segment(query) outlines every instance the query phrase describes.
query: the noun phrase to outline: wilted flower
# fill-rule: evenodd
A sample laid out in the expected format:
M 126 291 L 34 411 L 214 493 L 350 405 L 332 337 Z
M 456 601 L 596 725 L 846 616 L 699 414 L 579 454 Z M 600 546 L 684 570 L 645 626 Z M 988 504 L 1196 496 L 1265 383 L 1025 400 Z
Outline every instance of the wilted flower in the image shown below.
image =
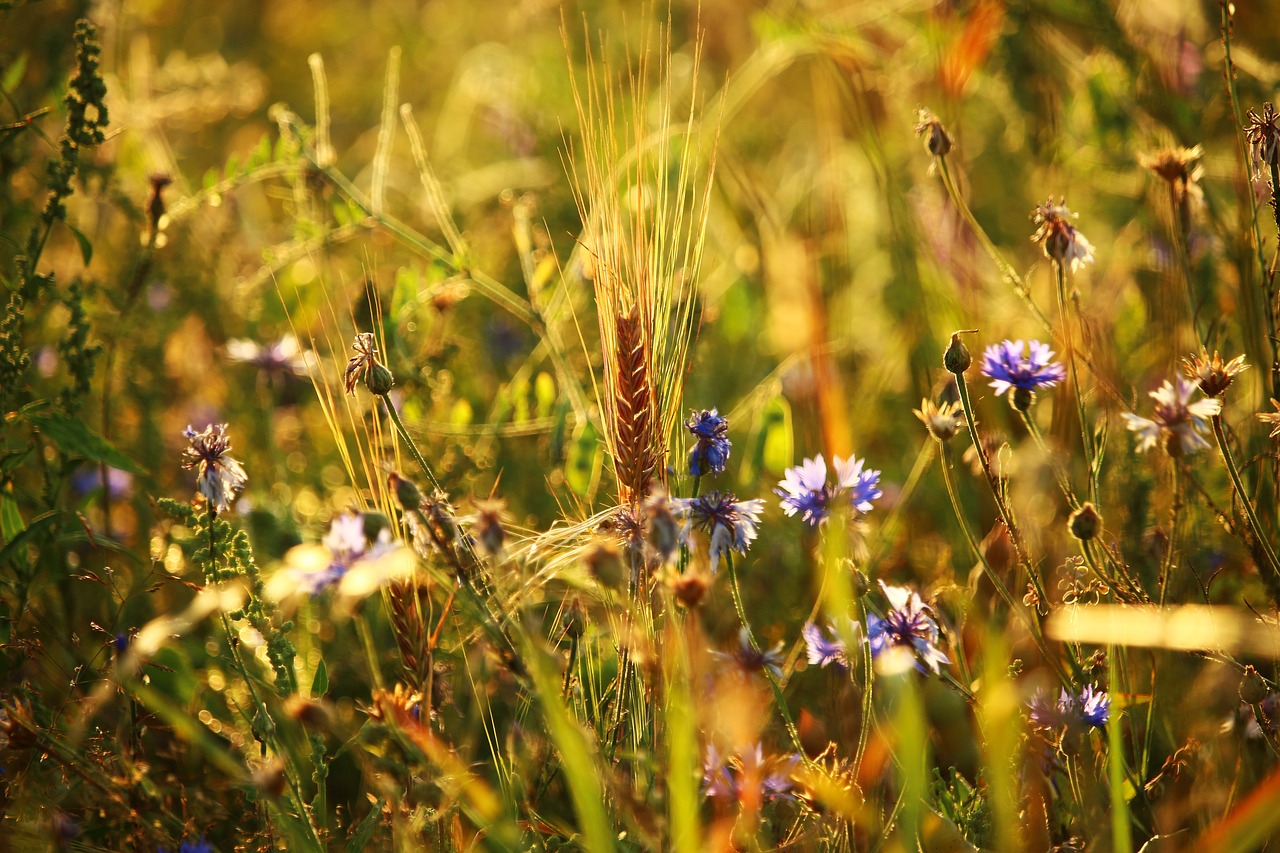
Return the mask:
M 1071 223 L 1078 215 L 1065 207 L 1063 198 L 1055 205 L 1050 197 L 1043 205 L 1036 206 L 1030 218 L 1038 228 L 1031 240 L 1039 244 L 1047 257 L 1075 272 L 1079 266 L 1094 261 L 1092 245 Z
M 918 110 L 915 132 L 918 137 L 924 137 L 926 149 L 935 157 L 943 157 L 952 150 L 952 141 L 945 128 L 937 117 L 928 110 L 922 108 Z
M 247 481 L 247 475 L 239 461 L 226 454 L 231 448 L 224 424 L 211 424 L 202 432 L 197 432 L 189 425 L 183 434 L 191 443 L 184 453 L 187 459 L 183 464 L 184 469 L 198 471 L 197 489 L 217 512 L 223 512 L 228 509 L 235 492 L 241 490 Z
M 868 613 L 868 636 L 873 657 L 878 657 L 888 648 L 899 647 L 908 649 L 917 655 L 916 668 L 923 673 L 927 668 L 936 674 L 940 664 L 950 664 L 950 660 L 937 646 L 940 634 L 929 607 L 923 603 L 916 592 L 904 587 L 890 586 L 879 580 L 880 587 L 891 606 L 883 618 Z
M 757 535 L 757 527 L 764 504 L 763 500 L 740 500 L 731 492 L 713 491 L 705 495 L 692 499 L 672 499 L 676 516 L 684 521 L 684 528 L 686 537 L 690 528 L 705 531 L 709 537 L 709 555 L 712 572 L 716 570 L 721 556 L 734 549 L 744 555 Z
M 1162 150 L 1153 155 L 1139 154 L 1138 161 L 1141 166 L 1150 170 L 1169 184 L 1177 201 L 1183 202 L 1189 199 L 1199 202 L 1203 201 L 1203 193 L 1198 183 L 1203 174 L 1203 168 L 1195 162 L 1204 154 L 1200 145 L 1189 148 L 1177 147 Z
M 923 398 L 919 409 L 913 411 L 917 418 L 923 422 L 932 436 L 940 442 L 950 441 L 966 423 L 961 402 L 954 401 L 937 405 L 927 398 Z
M 788 468 L 783 479 L 774 491 L 782 498 L 781 505 L 785 514 L 791 516 L 798 514 L 813 528 L 824 521 L 829 513 L 831 502 L 839 496 L 847 495 L 851 507 L 858 512 L 869 512 L 873 507 L 872 501 L 882 496 L 882 492 L 878 487 L 880 472 L 863 468 L 864 462 L 854 457 L 844 459 L 833 457 L 838 481 L 833 485 L 827 482 L 827 467 L 822 454 L 811 459 L 806 457 L 801 465 Z
M 847 647 L 836 631 L 834 625 L 830 626 L 832 638 L 828 639 L 822 628 L 811 621 L 802 628 L 802 635 L 806 645 L 808 663 L 824 668 L 833 663 L 839 668 L 844 669 L 848 668 L 850 662 Z M 849 634 L 856 634 L 860 626 L 855 622 L 849 620 L 848 630 Z
M 1206 427 L 1206 420 L 1221 411 L 1222 401 L 1214 396 L 1190 403 L 1191 395 L 1197 390 L 1197 384 L 1176 376 L 1173 384 L 1166 380 L 1159 389 L 1149 394 L 1156 402 L 1152 420 L 1129 413 L 1123 415 L 1128 429 L 1139 434 L 1137 449 L 1141 452 L 1154 447 L 1159 440 L 1167 453 L 1175 457 L 1210 446 L 1201 433 Z
M 1251 147 L 1252 158 L 1256 167 L 1266 166 L 1270 168 L 1280 167 L 1280 116 L 1272 103 L 1266 102 L 1260 112 L 1250 109 L 1247 114 L 1247 122 L 1244 129 L 1245 136 Z
M 306 375 L 310 353 L 303 351 L 296 337 L 290 333 L 284 335 L 280 340 L 263 345 L 248 339 L 231 339 L 226 343 L 227 357 L 234 362 L 252 365 L 269 377 L 291 374 L 296 375 Z
M 378 359 L 379 352 L 372 333 L 357 333 L 351 348 L 357 353 L 349 359 L 344 375 L 344 384 L 347 395 L 354 395 L 356 383 L 363 379 L 372 394 L 379 395 L 388 393 L 394 385 L 394 379 L 389 370 Z
M 1110 699 L 1107 693 L 1091 684 L 1086 684 L 1078 696 L 1073 696 L 1062 688 L 1056 701 L 1050 700 L 1044 691 L 1038 691 L 1028 703 L 1028 714 L 1034 727 L 1044 729 L 1057 729 L 1063 727 L 1088 727 L 1099 728 L 1107 724 L 1109 719 Z
M 1224 363 L 1216 350 L 1211 358 L 1205 353 L 1198 355 L 1192 355 L 1184 359 L 1184 371 L 1188 379 L 1198 383 L 1200 390 L 1209 397 L 1219 397 L 1233 384 L 1235 377 L 1249 368 L 1244 355 L 1240 355 Z
M 1057 385 L 1065 378 L 1066 372 L 1064 365 L 1052 362 L 1053 352 L 1048 345 L 1035 340 L 1029 342 L 1030 355 L 1023 355 L 1027 345 L 1023 340 L 1007 341 L 986 348 L 983 356 L 982 373 L 992 380 L 990 384 L 999 397 L 1011 388 L 1034 392 L 1039 389 Z
M 691 476 L 699 477 L 709 472 L 718 474 L 724 471 L 730 454 L 731 441 L 727 437 L 728 419 L 719 415 L 716 408 L 693 413 L 685 423 L 686 429 L 695 436 L 696 442 L 689 452 L 688 463 Z
M 1273 427 L 1270 437 L 1273 438 L 1280 436 L 1280 402 L 1274 398 L 1270 398 L 1273 406 L 1278 411 L 1269 413 L 1257 413 L 1256 418 Z
M 771 649 L 756 649 L 751 643 L 751 638 L 748 629 L 744 627 L 739 630 L 737 647 L 730 652 L 712 652 L 713 657 L 734 663 L 745 673 L 752 673 L 767 670 L 780 680 L 783 676 L 782 665 L 784 661 L 783 643 L 779 642 Z

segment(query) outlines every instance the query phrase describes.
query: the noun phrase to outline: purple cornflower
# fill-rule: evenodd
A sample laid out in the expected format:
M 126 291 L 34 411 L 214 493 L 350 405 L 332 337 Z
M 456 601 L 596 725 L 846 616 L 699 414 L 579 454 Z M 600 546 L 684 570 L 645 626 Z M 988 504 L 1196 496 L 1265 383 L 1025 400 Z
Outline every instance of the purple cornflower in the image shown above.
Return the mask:
M 282 580 L 273 582 L 280 591 L 314 596 L 340 581 L 349 570 L 361 560 L 374 559 L 394 550 L 397 546 L 392 537 L 391 527 L 382 515 L 371 513 L 345 512 L 333 518 L 330 529 L 323 540 L 323 548 L 305 552 L 308 557 L 313 553 L 320 555 L 320 560 L 309 559 L 293 561 L 295 565 L 285 568 Z M 327 551 L 327 561 L 323 556 Z
M 822 628 L 811 621 L 802 628 L 802 635 L 806 645 L 808 663 L 824 668 L 833 663 L 840 669 L 847 669 L 849 665 L 848 651 L 845 643 L 836 631 L 834 624 L 830 626 L 832 638 L 828 639 Z M 859 624 L 849 619 L 849 634 L 856 634 L 859 628 Z
M 785 660 L 782 641 L 770 649 L 757 649 L 752 646 L 748 629 L 744 627 L 739 631 L 737 648 L 730 652 L 712 652 L 713 656 L 721 660 L 734 663 L 745 673 L 761 672 L 767 669 L 779 680 L 783 677 L 782 665 Z
M 1148 395 L 1156 401 L 1152 419 L 1143 418 L 1131 413 L 1122 414 L 1128 429 L 1140 435 L 1136 449 L 1140 452 L 1153 448 L 1159 440 L 1169 456 L 1178 457 L 1211 446 L 1201 433 L 1207 426 L 1206 421 L 1222 410 L 1222 399 L 1215 397 L 1209 397 L 1190 403 L 1191 396 L 1199 385 L 1176 375 L 1174 384 L 1164 380 L 1161 387 Z
M 725 470 L 730 453 L 731 441 L 727 438 L 728 418 L 718 415 L 718 410 L 714 408 L 693 413 L 685 423 L 686 429 L 696 437 L 696 444 L 690 449 L 688 458 L 690 475 L 698 478 L 708 472 L 718 474 Z
M 757 743 L 753 748 L 732 756 L 722 755 L 713 743 L 708 743 L 704 760 L 703 794 L 708 797 L 738 800 L 744 794 L 743 784 L 753 782 L 758 785 L 762 798 L 766 800 L 791 799 L 793 784 L 791 776 L 800 759 L 798 755 L 780 756 L 765 760 L 761 744 Z
M 821 453 L 813 458 L 805 458 L 801 465 L 788 468 L 774 493 L 782 497 L 781 506 L 788 517 L 798 514 L 813 528 L 825 521 L 832 501 L 839 496 L 847 495 L 850 504 L 856 511 L 865 513 L 873 509 L 872 501 L 881 497 L 882 492 L 878 487 L 880 471 L 863 468 L 864 462 L 854 457 L 843 459 L 837 456 L 833 459 L 838 481 L 833 485 L 827 481 L 827 465 Z
M 938 673 L 940 664 L 951 664 L 950 660 L 936 645 L 939 640 L 939 629 L 931 616 L 932 610 L 923 603 L 916 592 L 904 587 L 889 586 L 879 580 L 880 588 L 891 605 L 884 618 L 868 613 L 868 636 L 873 657 L 877 657 L 888 648 L 897 647 L 906 648 L 917 655 L 916 667 L 922 673 L 926 672 L 926 667 L 934 673 Z
M 712 572 L 717 569 L 721 555 L 733 550 L 745 555 L 751 543 L 757 537 L 757 527 L 764 502 L 758 499 L 741 501 L 731 492 L 712 491 L 705 495 L 692 499 L 672 499 L 676 516 L 684 521 L 685 536 L 692 527 L 704 531 L 709 535 L 709 555 Z
M 189 425 L 183 434 L 191 444 L 184 452 L 187 459 L 182 465 L 186 470 L 198 469 L 197 489 L 218 513 L 228 509 L 235 492 L 242 489 L 247 480 L 247 475 L 240 463 L 227 454 L 231 447 L 226 432 L 226 424 L 210 424 L 204 432 L 198 433 Z
M 984 351 L 982 373 L 992 380 L 991 385 L 999 396 L 1011 388 L 1015 388 L 1032 391 L 1056 385 L 1064 379 L 1066 372 L 1063 365 L 1051 362 L 1054 353 L 1048 345 L 1035 340 L 1030 341 L 1030 357 L 1024 357 L 1025 344 L 1023 340 L 1013 341 L 1008 340 L 991 346 Z
M 308 368 L 308 361 L 315 359 L 312 353 L 303 351 L 296 337 L 292 333 L 284 335 L 279 341 L 261 344 L 249 339 L 232 339 L 227 341 L 226 350 L 228 359 L 234 362 L 248 364 L 258 368 L 263 375 L 270 378 L 287 375 L 305 375 Z
M 1066 726 L 1086 726 L 1100 728 L 1108 723 L 1111 697 L 1091 683 L 1083 687 L 1079 696 L 1072 696 L 1065 688 L 1061 689 L 1056 702 L 1052 702 L 1044 691 L 1038 691 L 1028 703 L 1028 714 L 1034 728 L 1057 729 Z

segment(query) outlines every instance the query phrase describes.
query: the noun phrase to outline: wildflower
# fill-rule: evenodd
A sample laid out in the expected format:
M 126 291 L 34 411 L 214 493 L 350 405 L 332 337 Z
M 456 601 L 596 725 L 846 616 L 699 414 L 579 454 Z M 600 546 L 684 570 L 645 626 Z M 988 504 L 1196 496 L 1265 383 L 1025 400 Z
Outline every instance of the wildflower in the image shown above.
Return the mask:
M 1050 197 L 1043 205 L 1036 206 L 1030 218 L 1038 228 L 1031 240 L 1039 244 L 1046 256 L 1062 266 L 1069 266 L 1073 273 L 1082 265 L 1094 261 L 1092 244 L 1068 221 L 1079 216 L 1065 207 L 1063 198 L 1055 205 Z
M 393 690 L 375 689 L 372 695 L 372 707 L 363 709 L 370 718 L 378 722 L 393 722 L 402 726 L 422 723 L 425 702 L 423 694 L 409 688 L 402 684 L 396 684 Z
M 1235 377 L 1250 367 L 1244 360 L 1246 356 L 1240 355 L 1224 363 L 1216 350 L 1211 358 L 1205 353 L 1198 355 L 1192 355 L 1184 359 L 1184 371 L 1188 379 L 1198 383 L 1200 390 L 1209 397 L 1219 397 L 1233 384 Z
M 262 374 L 270 378 L 287 375 L 306 375 L 309 359 L 313 357 L 312 353 L 303 351 L 296 337 L 292 334 L 286 334 L 277 341 L 263 345 L 248 339 L 231 339 L 226 343 L 227 357 L 233 362 L 251 365 L 259 369 Z
M 470 534 L 487 554 L 494 556 L 502 553 L 506 538 L 506 533 L 503 521 L 507 503 L 501 499 L 491 498 L 489 499 L 476 499 L 472 501 L 475 511 L 470 518 Z
M 1109 720 L 1110 698 L 1106 692 L 1091 684 L 1086 684 L 1078 696 L 1071 696 L 1064 687 L 1055 702 L 1051 702 L 1043 691 L 1037 691 L 1028 704 L 1028 713 L 1033 727 L 1043 729 L 1058 729 L 1064 727 L 1078 728 L 1084 726 L 1099 728 L 1106 725 Z
M 793 755 L 765 760 L 761 744 L 732 757 L 721 754 L 714 744 L 708 743 L 704 759 L 703 794 L 708 797 L 739 800 L 744 792 L 744 784 L 756 783 L 764 800 L 791 799 L 793 784 L 791 776 L 800 759 L 798 755 Z
M 972 357 L 967 347 L 960 338 L 960 334 L 973 334 L 978 330 L 958 330 L 951 335 L 949 344 L 944 353 L 943 364 L 947 371 L 958 376 L 964 373 L 970 366 L 972 362 Z
M 1029 342 L 1030 356 L 1023 356 L 1026 345 L 1023 340 L 1013 341 L 1007 340 L 1002 343 L 993 345 L 986 349 L 983 356 L 982 373 L 993 381 L 989 383 L 999 397 L 1011 388 L 1031 392 L 1059 384 L 1066 376 L 1065 366 L 1051 361 L 1054 354 L 1048 345 L 1035 340 Z
M 1255 416 L 1260 420 L 1272 426 L 1273 430 L 1270 434 L 1271 439 L 1280 436 L 1280 402 L 1274 398 L 1270 398 L 1273 406 L 1278 411 L 1269 413 L 1259 413 Z
M 689 470 L 692 477 L 699 477 L 709 472 L 719 474 L 725 470 L 730 452 L 731 442 L 727 437 L 728 419 L 719 415 L 716 408 L 693 413 L 685 423 L 686 429 L 695 436 L 696 442 L 689 452 Z
M 789 516 L 798 514 L 813 528 L 827 519 L 831 503 L 836 497 L 847 495 L 852 508 L 859 512 L 869 512 L 873 507 L 872 502 L 883 495 L 878 486 L 880 471 L 864 469 L 864 462 L 851 456 L 846 460 L 834 456 L 837 480 L 834 486 L 827 481 L 827 467 L 822 454 L 811 459 L 807 457 L 801 465 L 788 468 L 775 491 L 782 499 L 781 503 L 784 513 Z
M 1265 165 L 1270 168 L 1280 168 L 1280 116 L 1272 103 L 1266 102 L 1260 112 L 1250 109 L 1247 114 L 1247 121 L 1244 131 L 1251 148 L 1252 159 L 1257 167 Z
M 919 137 L 925 137 L 925 145 L 930 154 L 936 157 L 944 157 L 950 152 L 953 146 L 951 138 L 938 118 L 928 110 L 922 108 L 918 110 L 918 119 L 915 129 L 915 134 Z
M 887 648 L 900 647 L 913 651 L 919 656 L 916 664 L 918 670 L 923 673 L 927 667 L 935 673 L 939 673 L 939 664 L 950 664 L 950 659 L 935 646 L 939 640 L 939 629 L 931 616 L 932 610 L 923 603 L 916 592 L 905 587 L 889 586 L 880 580 L 879 585 L 891 607 L 883 618 L 868 613 L 868 636 L 873 657 L 879 657 Z
M 349 359 L 344 375 L 344 384 L 347 395 L 354 395 L 356 383 L 363 378 L 369 391 L 377 396 L 388 393 L 394 385 L 394 379 L 391 373 L 378 359 L 379 352 L 372 333 L 357 333 L 351 348 L 357 353 Z
M 1196 384 L 1175 376 L 1174 384 L 1166 380 L 1159 389 L 1149 394 L 1156 402 L 1152 420 L 1129 413 L 1123 415 L 1128 429 L 1139 434 L 1137 449 L 1141 452 L 1150 449 L 1159 440 L 1170 456 L 1176 457 L 1208 447 L 1208 443 L 1201 434 L 1207 425 L 1205 420 L 1221 412 L 1222 400 L 1213 396 L 1190 404 L 1191 396 L 1197 388 Z
M 670 562 L 679 548 L 683 540 L 679 524 L 675 517 L 671 500 L 664 490 L 656 489 L 644 502 L 642 506 L 643 523 L 646 542 L 660 558 L 664 564 Z
M 923 398 L 920 409 L 912 411 L 927 428 L 930 434 L 939 442 L 947 442 L 956 435 L 960 428 L 964 427 L 966 422 L 961 403 L 956 401 L 935 405 L 931 400 Z
M 341 582 L 354 567 L 363 562 L 376 560 L 397 550 L 400 546 L 393 540 L 390 522 L 379 513 L 344 512 L 334 518 L 321 546 L 299 546 L 289 551 L 285 558 L 286 566 L 270 580 L 267 596 L 278 600 L 292 594 L 315 596 Z
M 213 848 L 202 835 L 200 841 L 191 841 L 183 840 L 178 850 L 178 853 L 213 853 Z M 167 848 L 159 848 L 159 853 L 167 853 Z
M 1203 174 L 1203 167 L 1194 162 L 1204 155 L 1201 146 L 1197 145 L 1190 148 L 1177 147 L 1162 150 L 1153 155 L 1139 155 L 1139 164 L 1144 168 L 1149 169 L 1168 183 L 1178 203 L 1183 203 L 1189 199 L 1199 202 L 1203 202 L 1203 193 L 1198 183 Z
M 714 491 L 694 499 L 672 499 L 676 516 L 683 519 L 685 536 L 692 527 L 706 531 L 709 536 L 709 554 L 712 572 L 716 570 L 721 556 L 733 549 L 744 555 L 757 535 L 757 527 L 764 504 L 763 499 L 740 500 L 731 492 Z
M 833 663 L 840 669 L 848 669 L 850 661 L 846 645 L 836 632 L 834 624 L 830 626 L 832 638 L 828 639 L 822 628 L 811 621 L 802 628 L 802 636 L 806 644 L 807 657 L 809 664 L 824 668 Z M 849 620 L 849 633 L 856 634 L 859 628 L 858 623 Z
M 198 433 L 189 425 L 183 434 L 191 444 L 184 452 L 187 459 L 183 464 L 183 469 L 198 470 L 197 487 L 199 492 L 218 513 L 228 509 L 235 492 L 241 490 L 247 481 L 247 475 L 239 461 L 226 454 L 231 446 L 226 434 L 226 424 L 211 424 L 202 432 Z
M 713 656 L 723 661 L 735 663 L 745 673 L 761 672 L 767 669 L 777 679 L 783 678 L 782 663 L 784 662 L 783 643 L 779 642 L 771 649 L 756 649 L 751 643 L 750 634 L 745 626 L 739 630 L 737 647 L 731 652 L 712 652 Z

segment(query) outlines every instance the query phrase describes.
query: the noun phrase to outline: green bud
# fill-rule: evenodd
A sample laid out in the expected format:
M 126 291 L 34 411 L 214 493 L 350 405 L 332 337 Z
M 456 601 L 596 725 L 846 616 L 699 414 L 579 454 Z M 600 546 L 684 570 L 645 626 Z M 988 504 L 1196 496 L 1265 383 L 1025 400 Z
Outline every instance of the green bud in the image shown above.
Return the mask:
M 1095 537 L 1101 528 L 1102 520 L 1100 515 L 1092 503 L 1085 502 L 1079 509 L 1072 513 L 1069 519 L 1069 528 L 1072 536 L 1081 541 L 1090 541 Z
M 976 333 L 977 330 L 961 330 L 952 334 L 949 345 L 944 354 L 944 366 L 947 371 L 956 375 L 962 375 L 972 363 L 972 358 L 968 349 L 960 339 L 960 334 Z
M 411 511 L 417 510 L 422 502 L 422 494 L 416 485 L 411 481 L 393 472 L 389 477 L 389 485 L 403 509 Z
M 1010 396 L 1010 404 L 1018 412 L 1025 413 L 1029 411 L 1034 400 L 1034 393 L 1032 390 L 1020 387 L 1015 387 Z
M 368 390 L 375 395 L 381 396 L 389 393 L 395 384 L 393 375 L 388 368 L 379 363 L 373 363 L 367 370 L 365 379 Z

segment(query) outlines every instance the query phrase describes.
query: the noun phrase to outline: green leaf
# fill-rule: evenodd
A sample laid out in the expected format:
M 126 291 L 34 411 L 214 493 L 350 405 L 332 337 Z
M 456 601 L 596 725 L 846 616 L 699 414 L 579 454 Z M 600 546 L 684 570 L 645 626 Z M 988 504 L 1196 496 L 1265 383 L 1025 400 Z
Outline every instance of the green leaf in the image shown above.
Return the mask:
M 10 541 L 20 533 L 25 526 L 16 501 L 9 495 L 0 492 L 0 539 L 6 542 Z
M 329 687 L 329 677 L 325 661 L 321 659 L 315 673 L 310 689 L 310 694 L 313 699 L 321 697 L 326 693 Z
M 87 236 L 72 224 L 65 222 L 66 227 L 69 229 L 78 242 L 84 264 L 86 267 L 90 264 L 93 254 L 93 247 L 91 242 Z
M 29 524 L 9 541 L 0 551 L 0 566 L 11 566 L 19 553 L 19 548 L 23 547 L 27 541 L 33 538 L 46 527 L 51 526 L 62 516 L 61 511 L 51 510 L 32 519 Z
M 361 853 L 368 844 L 381 820 L 384 800 L 379 798 L 371 806 L 369 813 L 361 820 L 350 837 L 345 848 L 348 853 Z
M 139 465 L 104 439 L 89 430 L 82 421 L 59 414 L 39 414 L 27 413 L 24 418 L 48 438 L 65 454 L 79 456 L 91 461 L 105 463 L 115 468 L 135 474 L 146 474 Z
M 4 72 L 3 78 L 0 81 L 0 86 L 7 92 L 13 92 L 18 86 L 24 76 L 28 61 L 28 55 L 24 52 L 15 58 Z

